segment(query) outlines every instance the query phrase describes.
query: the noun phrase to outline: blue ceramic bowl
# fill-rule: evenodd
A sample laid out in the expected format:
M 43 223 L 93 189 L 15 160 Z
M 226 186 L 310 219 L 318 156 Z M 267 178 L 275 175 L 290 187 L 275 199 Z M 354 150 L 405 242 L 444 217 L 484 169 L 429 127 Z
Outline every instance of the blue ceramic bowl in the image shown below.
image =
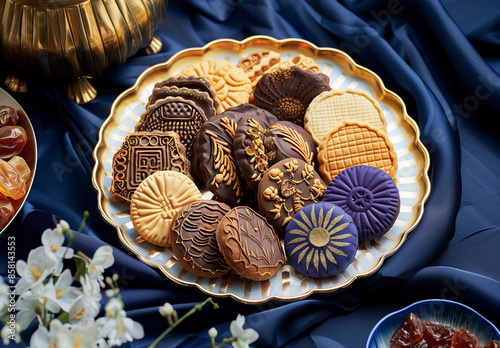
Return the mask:
M 423 321 L 432 321 L 459 329 L 461 327 L 465 327 L 476 336 L 481 344 L 484 345 L 490 340 L 500 340 L 500 331 L 489 321 L 471 308 L 460 303 L 452 301 L 439 299 L 433 299 L 429 300 L 425 300 L 414 303 L 402 309 L 389 314 L 384 317 L 375 325 L 370 334 L 367 341 L 366 348 L 389 348 L 391 336 L 409 314 L 413 313 Z

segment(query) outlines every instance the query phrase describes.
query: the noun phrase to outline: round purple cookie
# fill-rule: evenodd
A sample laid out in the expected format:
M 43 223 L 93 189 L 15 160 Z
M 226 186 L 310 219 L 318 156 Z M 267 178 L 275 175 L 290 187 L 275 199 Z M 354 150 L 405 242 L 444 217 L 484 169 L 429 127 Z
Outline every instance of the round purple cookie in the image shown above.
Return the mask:
M 325 278 L 334 276 L 344 271 L 354 260 L 358 247 L 358 231 L 351 217 L 338 206 L 329 202 L 322 201 L 308 205 L 295 214 L 292 220 L 288 223 L 284 237 L 285 251 L 291 265 L 301 274 L 315 278 Z
M 329 201 L 339 206 L 352 217 L 359 231 L 359 241 L 367 241 L 372 240 L 385 234 L 392 226 L 397 218 L 400 208 L 400 199 L 398 189 L 393 179 L 384 171 L 376 167 L 364 165 L 358 165 L 346 169 L 339 173 L 328 185 L 324 195 L 324 201 Z

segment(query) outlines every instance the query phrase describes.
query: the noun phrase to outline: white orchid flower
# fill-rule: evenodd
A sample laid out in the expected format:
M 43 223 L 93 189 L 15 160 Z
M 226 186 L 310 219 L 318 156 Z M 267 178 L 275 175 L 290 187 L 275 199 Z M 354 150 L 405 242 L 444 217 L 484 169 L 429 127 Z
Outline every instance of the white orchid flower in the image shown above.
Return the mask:
M 245 324 L 245 317 L 239 313 L 236 320 L 232 321 L 230 325 L 230 329 L 232 336 L 234 340 L 232 343 L 233 347 L 238 348 L 248 348 L 250 344 L 254 342 L 259 338 L 259 334 L 255 330 L 250 328 L 248 329 L 243 329 L 243 325 Z
M 95 322 L 89 322 L 84 325 L 79 325 L 63 324 L 57 319 L 51 321 L 50 326 L 50 331 L 41 325 L 32 336 L 30 342 L 31 348 L 62 347 L 97 347 L 98 342 L 100 341 L 99 330 Z
M 130 318 L 126 317 L 126 312 L 123 310 L 119 310 L 114 317 L 108 316 L 108 311 L 106 311 L 106 316 L 97 319 L 96 322 L 100 329 L 101 336 L 108 338 L 108 342 L 110 346 L 119 346 L 123 343 L 127 342 L 131 342 L 135 339 L 142 339 L 144 336 L 144 330 L 141 324 L 135 321 Z M 116 303 L 112 305 L 116 308 Z
M 65 238 L 61 224 L 59 224 L 53 229 L 48 229 L 43 232 L 41 239 L 43 245 L 47 253 L 53 253 L 60 259 L 64 258 L 69 259 L 73 257 L 74 252 L 72 248 L 64 247 L 63 245 Z
M 5 283 L 2 276 L 1 278 L 0 276 L 0 312 L 6 307 L 8 306 L 10 299 L 9 295 L 10 291 L 9 287 Z
M 52 278 L 45 284 L 33 290 L 34 295 L 40 297 L 43 301 L 47 310 L 53 313 L 58 313 L 61 309 L 66 312 L 68 312 L 78 298 L 82 295 L 81 291 L 76 288 L 71 286 L 74 280 L 70 270 L 68 269 L 63 271 L 54 284 L 54 279 Z
M 40 297 L 38 293 L 34 293 L 30 290 L 24 293 L 17 299 L 16 304 L 16 310 L 20 311 L 16 314 L 16 322 L 24 329 L 28 327 L 35 317 L 42 315 L 44 306 L 43 297 Z
M 16 293 L 21 294 L 27 290 L 43 283 L 45 279 L 59 268 L 63 261 L 52 255 L 47 255 L 43 247 L 39 247 L 30 251 L 27 261 L 21 260 L 17 260 L 16 267 L 17 272 L 21 277 L 16 286 Z
M 76 255 L 81 258 L 86 262 L 87 266 L 88 273 L 92 279 L 94 279 L 98 281 L 101 287 L 105 287 L 103 272 L 108 268 L 114 263 L 113 251 L 110 246 L 101 246 L 95 251 L 94 255 L 91 259 L 84 255 L 80 253 Z
M 18 344 L 21 342 L 21 334 L 20 336 L 21 329 L 20 325 L 16 322 L 13 329 L 10 324 L 8 325 L 6 324 L 0 331 L 0 336 L 2 339 L 4 345 L 7 346 L 9 343 L 12 337 L 14 337 L 14 342 Z

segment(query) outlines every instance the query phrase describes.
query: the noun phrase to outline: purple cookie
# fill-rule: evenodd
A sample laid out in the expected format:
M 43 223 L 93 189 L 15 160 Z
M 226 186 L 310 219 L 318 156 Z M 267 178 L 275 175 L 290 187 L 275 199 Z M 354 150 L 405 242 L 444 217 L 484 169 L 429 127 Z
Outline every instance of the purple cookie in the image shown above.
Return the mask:
M 351 217 L 338 206 L 332 203 L 323 201 L 308 205 L 297 212 L 287 226 L 284 238 L 285 250 L 291 265 L 300 273 L 315 278 L 325 278 L 334 276 L 344 271 L 354 260 L 358 247 L 358 231 Z
M 393 179 L 385 172 L 377 167 L 362 165 L 358 165 L 346 169 L 339 173 L 328 185 L 324 195 L 324 201 L 329 201 L 339 206 L 347 212 L 353 219 L 358 228 L 359 234 L 359 241 L 369 241 L 381 236 L 387 232 L 392 226 L 397 218 L 400 208 L 400 199 L 398 189 Z

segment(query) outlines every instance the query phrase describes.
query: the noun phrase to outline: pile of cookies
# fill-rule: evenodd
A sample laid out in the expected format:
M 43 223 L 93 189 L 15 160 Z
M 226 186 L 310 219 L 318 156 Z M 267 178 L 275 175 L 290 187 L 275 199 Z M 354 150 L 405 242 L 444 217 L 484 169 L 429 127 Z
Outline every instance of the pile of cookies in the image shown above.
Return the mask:
M 263 51 L 244 57 L 235 65 L 226 60 L 205 60 L 186 67 L 178 75 L 156 83 L 133 133 L 128 135 L 113 159 L 112 197 L 130 205 L 131 220 L 138 233 L 148 242 L 161 247 L 170 247 L 181 265 L 196 276 L 211 278 L 233 272 L 245 278 L 260 281 L 271 279 L 285 263 L 290 263 L 299 273 L 316 278 L 331 277 L 343 271 L 354 259 L 360 243 L 380 237 L 390 229 L 399 214 L 399 192 L 394 180 L 397 170 L 397 155 L 387 135 L 385 118 L 376 100 L 361 90 L 331 89 L 329 78 L 311 58 L 299 54 L 292 59 L 282 61 L 279 52 Z

